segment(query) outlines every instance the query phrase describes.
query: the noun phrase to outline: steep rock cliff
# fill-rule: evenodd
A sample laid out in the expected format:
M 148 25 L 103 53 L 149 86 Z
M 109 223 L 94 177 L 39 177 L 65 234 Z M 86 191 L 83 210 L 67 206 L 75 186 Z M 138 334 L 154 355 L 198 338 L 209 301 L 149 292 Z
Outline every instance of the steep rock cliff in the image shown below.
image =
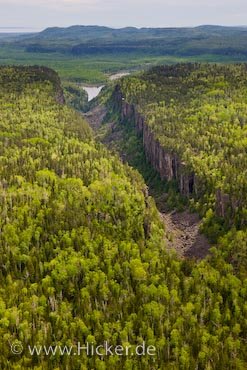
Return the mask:
M 160 175 L 162 179 L 169 181 L 176 180 L 181 194 L 187 197 L 191 197 L 193 195 L 198 196 L 201 192 L 201 186 L 199 180 L 193 171 L 191 171 L 176 153 L 164 148 L 156 138 L 150 127 L 147 123 L 145 117 L 140 114 L 137 107 L 133 104 L 128 103 L 122 93 L 119 84 L 115 88 L 113 95 L 113 106 L 120 114 L 122 123 L 130 120 L 134 124 L 138 135 L 142 136 L 144 150 L 147 159 Z M 215 208 L 216 214 L 221 217 L 224 217 L 231 203 L 228 195 L 222 193 L 221 189 L 218 189 L 215 196 L 216 203 Z
M 159 141 L 155 138 L 154 134 L 144 118 L 138 111 L 135 105 L 126 102 L 119 85 L 117 85 L 113 94 L 114 108 L 120 112 L 122 122 L 131 121 L 134 123 L 137 133 L 142 136 L 145 154 L 147 159 L 160 175 L 162 179 L 169 181 L 176 180 L 178 184 L 180 192 L 184 195 L 188 197 L 193 193 L 196 192 L 195 181 L 195 174 L 188 170 L 185 165 L 181 161 L 177 154 L 162 147 Z

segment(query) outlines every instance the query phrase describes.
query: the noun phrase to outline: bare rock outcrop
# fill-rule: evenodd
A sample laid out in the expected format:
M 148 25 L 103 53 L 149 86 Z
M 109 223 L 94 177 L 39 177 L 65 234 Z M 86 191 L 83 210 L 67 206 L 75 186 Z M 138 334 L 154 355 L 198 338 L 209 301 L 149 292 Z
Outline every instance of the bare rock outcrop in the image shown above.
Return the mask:
M 176 180 L 179 188 L 180 193 L 187 197 L 191 197 L 193 195 L 199 195 L 200 187 L 200 181 L 192 170 L 183 162 L 177 153 L 163 147 L 155 136 L 150 127 L 147 123 L 145 117 L 138 112 L 138 108 L 133 104 L 129 104 L 122 93 L 119 85 L 117 85 L 113 94 L 113 103 L 114 107 L 120 114 L 122 122 L 131 121 L 135 126 L 138 135 L 141 135 L 143 140 L 143 145 L 145 153 L 147 159 L 160 175 L 162 179 L 169 181 Z M 221 217 L 225 217 L 228 208 L 232 206 L 228 194 L 223 194 L 221 190 L 218 190 L 215 195 L 215 210 L 217 215 Z
M 162 179 L 169 181 L 174 179 L 177 180 L 180 192 L 184 195 L 188 197 L 196 191 L 195 184 L 195 174 L 189 170 L 181 161 L 177 154 L 162 147 L 160 143 L 155 137 L 150 127 L 146 122 L 145 118 L 138 111 L 135 105 L 127 103 L 121 91 L 119 85 L 117 85 L 114 92 L 114 108 L 120 112 L 122 122 L 126 121 L 131 121 L 134 123 L 137 133 L 142 136 L 144 148 L 147 159 L 160 175 Z

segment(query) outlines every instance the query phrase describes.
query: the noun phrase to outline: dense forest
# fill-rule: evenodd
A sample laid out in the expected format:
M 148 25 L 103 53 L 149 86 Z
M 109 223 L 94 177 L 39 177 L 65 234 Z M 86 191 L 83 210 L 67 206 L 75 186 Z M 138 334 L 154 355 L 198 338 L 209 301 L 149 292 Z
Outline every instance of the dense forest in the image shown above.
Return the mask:
M 185 62 L 215 62 L 226 63 L 247 62 L 246 46 L 247 40 L 247 27 L 228 27 L 209 25 L 194 27 L 154 28 L 142 28 L 128 27 L 117 29 L 100 26 L 90 26 L 76 25 L 67 28 L 51 27 L 36 33 L 8 34 L 0 33 L 0 65 L 43 65 L 51 68 L 58 72 L 61 78 L 68 81 L 98 84 L 107 83 L 109 75 L 121 71 L 131 71 L 147 69 L 155 65 L 164 65 Z
M 246 59 L 247 55 L 246 49 L 247 31 L 246 27 L 202 26 L 195 27 L 151 28 L 142 28 L 128 27 L 117 29 L 101 26 L 81 26 L 79 25 L 66 28 L 54 27 L 48 28 L 41 32 L 34 34 L 17 36 L 13 41 L 20 45 L 25 47 L 27 52 L 55 53 L 56 52 L 69 53 L 73 55 L 117 54 L 120 53 L 151 55 L 200 56 L 198 55 L 217 55 L 234 57 Z
M 214 213 L 212 196 L 216 181 L 229 194 L 241 191 L 239 208 L 225 218 L 233 223 L 230 236 L 222 236 L 221 247 L 213 248 L 210 257 L 197 263 L 192 260 L 181 260 L 166 248 L 165 232 L 154 203 L 140 174 L 111 154 L 103 145 L 96 142 L 88 125 L 79 114 L 64 104 L 63 93 L 56 73 L 46 68 L 0 67 L 0 262 L 1 267 L 0 310 L 0 333 L 2 337 L 0 363 L 1 369 L 95 369 L 99 370 L 132 369 L 159 369 L 204 370 L 247 369 L 246 337 L 247 329 L 247 278 L 241 255 L 246 251 L 244 212 L 246 194 L 241 192 L 245 185 L 246 157 L 244 146 L 246 92 L 243 79 L 245 67 L 218 69 L 212 67 L 210 80 L 208 69 L 181 66 L 176 69 L 153 70 L 148 75 L 123 80 L 121 86 L 125 99 L 138 105 L 164 146 L 182 153 L 190 166 L 206 171 L 204 187 L 206 205 L 200 203 L 198 207 Z M 114 345 L 133 346 L 143 342 L 156 348 L 155 356 L 88 356 L 83 351 L 80 356 L 57 353 L 49 356 L 44 353 L 31 356 L 27 346 L 40 345 L 53 346 L 60 345 L 75 346 L 77 342 L 99 344 L 105 341 Z M 18 354 L 11 353 L 12 343 L 24 351 Z M 178 124 L 174 118 L 176 112 L 180 117 Z M 223 93 L 229 92 L 223 103 Z M 173 140 L 175 134 L 183 140 Z M 230 190 L 226 187 L 230 177 Z M 238 179 L 233 177 L 238 169 Z M 200 156 L 192 155 L 194 150 Z
M 168 180 L 175 179 L 179 184 L 180 191 L 190 198 L 191 206 L 205 217 L 204 228 L 215 242 L 219 236 L 225 236 L 226 231 L 231 229 L 231 237 L 239 231 L 246 236 L 247 218 L 247 160 L 246 153 L 247 141 L 246 110 L 247 106 L 246 73 L 246 65 L 234 65 L 230 66 L 190 64 L 181 64 L 176 66 L 166 67 L 158 67 L 138 76 L 123 79 L 115 91 L 114 98 L 118 103 L 117 108 L 122 110 L 122 114 L 126 119 L 134 120 L 138 131 L 142 136 L 147 157 L 162 176 Z M 241 260 L 246 251 L 241 247 Z M 242 262 L 246 264 L 246 256 Z

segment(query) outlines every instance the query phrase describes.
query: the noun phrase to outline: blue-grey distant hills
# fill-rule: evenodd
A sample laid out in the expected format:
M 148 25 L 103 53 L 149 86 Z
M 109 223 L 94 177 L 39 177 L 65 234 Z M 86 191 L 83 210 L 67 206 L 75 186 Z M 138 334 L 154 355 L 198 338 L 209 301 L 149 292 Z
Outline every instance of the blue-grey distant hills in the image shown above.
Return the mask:
M 128 53 L 159 56 L 171 55 L 172 56 L 195 56 L 208 55 L 231 56 L 239 60 L 247 58 L 247 27 L 227 27 L 219 26 L 205 25 L 192 28 L 140 28 L 128 27 L 120 29 L 98 26 L 73 26 L 66 28 L 53 27 L 36 34 L 21 36 L 15 38 L 14 43 L 23 46 L 27 52 L 37 53 L 58 52 L 76 56 L 104 54 L 123 54 Z

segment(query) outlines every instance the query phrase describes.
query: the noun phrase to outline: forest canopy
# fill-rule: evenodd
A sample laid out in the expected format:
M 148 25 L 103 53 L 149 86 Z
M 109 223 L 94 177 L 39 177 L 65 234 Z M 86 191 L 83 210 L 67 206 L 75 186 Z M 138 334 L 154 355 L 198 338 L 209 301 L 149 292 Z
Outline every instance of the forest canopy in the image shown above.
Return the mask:
M 187 260 L 179 260 L 176 255 L 166 250 L 164 231 L 156 208 L 140 175 L 109 152 L 94 140 L 90 129 L 80 115 L 63 104 L 64 99 L 57 75 L 52 71 L 37 67 L 31 68 L 0 67 L 0 257 L 0 333 L 2 340 L 0 358 L 0 366 L 4 369 L 95 369 L 99 370 L 118 369 L 191 369 L 206 370 L 245 369 L 247 362 L 246 342 L 247 286 L 246 276 L 236 274 L 233 264 L 227 262 L 220 250 L 214 249 L 210 258 L 199 263 Z M 73 345 L 77 342 L 101 343 L 106 340 L 113 344 L 133 345 L 144 342 L 156 347 L 156 356 L 127 357 L 115 356 L 86 356 L 85 351 L 80 357 L 57 354 L 49 357 L 45 355 L 32 356 L 27 352 L 28 345 Z M 233 252 L 242 242 L 242 249 L 246 240 L 238 233 L 232 244 Z M 22 344 L 24 352 L 16 356 L 10 349 L 12 343 Z M 154 104 L 155 114 L 166 107 Z M 168 100 L 172 114 L 175 104 Z M 239 102 L 240 116 L 245 107 Z M 139 86 L 148 85 L 145 81 L 140 80 Z M 221 105 L 221 94 L 217 94 Z
M 208 224 L 221 223 L 224 231 L 234 226 L 238 230 L 246 230 L 247 224 L 247 95 L 247 64 L 233 65 L 184 64 L 173 66 L 157 67 L 137 76 L 123 79 L 120 84 L 121 91 L 126 102 L 135 106 L 137 110 L 145 117 L 145 124 L 149 133 L 171 158 L 173 162 L 179 161 L 188 177 L 189 186 L 187 192 L 195 209 L 203 216 L 207 217 Z M 213 224 L 209 233 L 221 236 L 220 230 L 213 230 Z M 176 168 L 172 168 L 172 177 L 177 179 Z M 146 147 L 147 157 L 151 156 Z M 220 216 L 218 220 L 214 216 Z

